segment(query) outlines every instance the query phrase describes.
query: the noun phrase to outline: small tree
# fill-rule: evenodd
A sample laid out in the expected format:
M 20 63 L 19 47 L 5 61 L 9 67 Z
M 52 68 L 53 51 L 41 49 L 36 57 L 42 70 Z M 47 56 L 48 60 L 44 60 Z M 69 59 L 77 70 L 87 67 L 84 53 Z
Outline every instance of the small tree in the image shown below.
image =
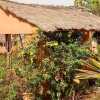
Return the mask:
M 94 14 L 99 15 L 100 15 L 100 0 L 75 0 L 75 6 L 79 7 L 82 6 L 80 7 L 85 7 L 91 10 Z

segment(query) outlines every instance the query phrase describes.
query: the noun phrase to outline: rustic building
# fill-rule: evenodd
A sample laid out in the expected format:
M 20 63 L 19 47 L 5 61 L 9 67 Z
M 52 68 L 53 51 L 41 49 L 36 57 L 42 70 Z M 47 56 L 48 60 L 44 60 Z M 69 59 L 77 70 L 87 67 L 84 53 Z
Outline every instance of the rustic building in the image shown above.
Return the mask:
M 54 6 L 47 6 L 30 4 L 21 4 L 13 2 L 6 0 L 0 0 L 0 34 L 36 34 L 37 29 L 39 29 L 45 32 L 53 32 L 51 33 L 58 31 L 64 31 L 75 30 L 82 31 L 86 34 L 83 34 L 89 37 L 87 38 L 91 38 L 92 35 L 91 34 L 95 31 L 100 31 L 100 17 L 96 16 L 89 12 L 84 9 L 80 9 L 73 7 Z
M 13 2 L 12 2 L 5 0 L 0 0 L 0 8 L 1 8 L 0 12 L 2 15 L 1 14 L 0 19 L 1 21 L 2 17 L 6 20 L 2 20 L 1 22 L 5 22 L 4 24 L 8 24 L 7 25 L 10 24 L 11 25 L 10 27 L 14 26 L 14 24 L 16 29 L 16 23 L 19 27 L 17 28 L 21 28 L 20 31 L 20 32 L 17 31 L 17 32 L 12 28 L 13 30 L 12 32 L 14 33 L 19 33 L 23 32 L 24 32 L 24 30 L 28 28 L 28 31 L 31 27 L 35 27 L 34 26 L 39 28 L 43 31 L 49 32 L 50 30 L 51 32 L 56 31 L 60 29 L 63 30 L 77 29 L 78 30 L 96 30 L 100 31 L 100 18 L 83 9 L 79 9 L 74 7 L 61 7 L 55 6 L 57 7 L 51 6 L 35 5 L 21 4 Z M 7 26 L 5 25 L 1 27 L 5 27 Z M 23 22 L 24 24 L 25 26 L 23 26 Z M 6 23 L 9 22 L 9 24 Z M 20 26 L 22 25 L 23 27 Z M 8 19 L 5 19 L 6 18 Z

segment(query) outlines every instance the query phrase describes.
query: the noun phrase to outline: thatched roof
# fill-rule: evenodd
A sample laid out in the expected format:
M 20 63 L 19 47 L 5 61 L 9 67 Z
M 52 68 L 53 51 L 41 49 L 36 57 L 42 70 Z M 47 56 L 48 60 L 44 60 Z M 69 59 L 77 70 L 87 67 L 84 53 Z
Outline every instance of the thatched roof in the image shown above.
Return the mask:
M 47 32 L 50 31 L 56 31 L 60 29 L 63 30 L 77 29 L 79 30 L 83 29 L 84 30 L 95 30 L 100 31 L 100 18 L 83 9 L 78 9 L 74 7 L 56 7 L 50 6 L 34 5 L 21 4 L 13 2 L 12 2 L 5 0 L 0 0 L 0 8 L 1 8 L 9 14 L 11 14 L 20 19 L 27 22 L 32 25 L 34 25 L 38 27 L 42 30 Z

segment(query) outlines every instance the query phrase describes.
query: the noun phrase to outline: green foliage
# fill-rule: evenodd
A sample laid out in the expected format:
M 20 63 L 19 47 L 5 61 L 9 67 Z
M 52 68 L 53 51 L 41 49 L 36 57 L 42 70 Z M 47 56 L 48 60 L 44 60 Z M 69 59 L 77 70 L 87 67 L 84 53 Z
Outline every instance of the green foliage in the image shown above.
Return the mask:
M 70 39 L 71 35 L 70 35 L 66 33 L 62 33 L 60 32 L 56 38 L 49 39 L 44 35 L 42 38 L 40 35 L 40 40 L 45 38 L 46 40 L 44 44 L 44 47 L 48 50 L 50 54 L 44 58 L 41 62 L 42 68 L 37 68 L 36 58 L 38 49 L 37 42 L 33 42 L 28 46 L 22 50 L 15 54 L 14 53 L 12 63 L 13 73 L 11 70 L 7 71 L 6 67 L 0 68 L 0 79 L 1 79 L 5 80 L 3 81 L 0 80 L 0 100 L 15 100 L 18 95 L 18 93 L 32 93 L 36 100 L 61 100 L 63 99 L 68 100 L 77 95 L 77 93 L 82 93 L 88 89 L 90 88 L 88 80 L 90 79 L 94 79 L 98 77 L 99 69 L 99 67 L 97 68 L 99 60 L 99 56 L 98 58 L 97 55 L 92 54 L 86 47 L 86 46 L 81 45 L 74 40 Z M 94 64 L 94 60 L 91 65 L 89 61 L 89 58 L 93 58 L 96 60 Z M 99 79 L 96 84 L 99 86 Z M 84 69 L 84 67 L 86 67 L 89 69 Z M 0 64 L 3 66 L 2 61 Z
M 17 94 L 16 86 L 17 86 L 15 82 L 8 84 L 5 83 L 5 79 L 2 83 L 2 85 L 0 82 L 0 100 L 17 100 L 15 99 Z
M 75 5 L 79 7 L 79 6 L 83 7 L 81 6 L 88 8 L 95 14 L 100 15 L 100 0 L 75 0 Z
M 6 100 L 15 100 L 17 93 L 16 89 L 16 85 L 15 84 L 11 84 L 10 86 L 9 84 L 9 90 L 7 95 L 5 99 Z
M 34 40 L 30 45 L 23 49 L 19 54 L 19 56 L 25 57 L 24 58 L 28 61 L 30 62 L 27 64 L 33 64 L 33 59 L 35 56 L 37 48 L 36 44 L 37 46 L 37 44 Z
M 98 51 L 100 54 L 100 45 L 98 45 Z
M 36 45 L 37 43 L 33 41 L 30 45 L 25 48 L 23 49 L 25 50 L 21 50 L 17 52 L 12 53 L 12 63 L 11 67 L 12 65 L 14 75 L 10 73 L 12 73 L 12 71 L 11 70 L 6 68 L 6 60 L 4 55 L 0 55 L 0 100 L 16 100 L 16 98 L 18 94 L 18 93 L 22 92 L 21 93 L 24 91 L 25 93 L 24 89 L 29 90 L 30 90 L 30 87 L 27 87 L 28 84 L 25 84 L 25 80 L 28 81 L 32 76 L 32 79 L 35 75 L 36 74 L 38 73 L 38 70 L 32 69 L 34 68 L 33 61 L 34 56 L 35 58 L 36 49 L 37 51 L 36 47 L 37 49 Z M 23 62 L 26 60 L 27 61 L 27 62 L 28 63 Z M 27 60 L 25 58 L 26 56 L 28 60 Z M 19 91 L 20 90 L 22 91 Z
M 67 44 L 63 42 L 62 42 L 55 46 L 48 45 L 51 52 L 50 57 L 47 58 L 42 61 L 43 68 L 39 74 L 34 78 L 30 80 L 30 84 L 35 87 L 37 87 L 34 93 L 36 94 L 36 98 L 38 95 L 38 97 L 40 96 L 42 100 L 43 95 L 44 96 L 48 96 L 47 95 L 53 99 L 51 100 L 59 100 L 67 96 L 68 97 L 72 96 L 74 92 L 78 89 L 78 87 L 74 81 L 74 80 L 76 73 L 76 69 L 82 68 L 81 66 L 82 64 L 80 59 L 83 59 L 91 56 L 91 55 L 90 51 L 83 47 L 77 43 L 70 42 Z M 37 93 L 37 88 L 39 88 L 41 92 L 40 94 L 39 90 Z M 48 85 L 45 84 L 49 83 L 48 84 Z M 47 90 L 44 89 L 47 88 Z M 44 92 L 45 90 L 45 94 Z M 51 46 L 51 49 L 50 47 Z
M 4 78 L 6 73 L 5 74 L 5 69 L 1 67 L 0 68 L 0 79 L 3 79 Z

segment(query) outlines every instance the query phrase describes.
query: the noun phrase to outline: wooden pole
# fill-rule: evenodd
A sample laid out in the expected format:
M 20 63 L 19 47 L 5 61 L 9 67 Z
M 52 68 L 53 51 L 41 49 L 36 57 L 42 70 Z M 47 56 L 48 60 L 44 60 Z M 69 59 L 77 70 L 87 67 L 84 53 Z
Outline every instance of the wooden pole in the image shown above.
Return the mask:
M 11 65 L 11 58 L 10 53 L 12 45 L 11 42 L 11 34 L 6 34 L 5 37 L 6 43 L 5 44 L 7 52 L 7 67 L 9 68 Z
M 19 33 L 19 35 L 21 46 L 22 50 L 24 48 L 23 41 L 21 35 Z
M 85 33 L 83 34 L 81 43 L 83 44 L 86 43 L 91 51 L 96 54 L 98 53 L 97 45 L 98 45 L 96 40 L 93 39 L 94 31 L 85 31 L 87 32 L 83 32 Z
M 84 43 L 89 42 L 91 44 L 93 33 L 93 31 L 85 31 L 82 37 L 81 43 Z

